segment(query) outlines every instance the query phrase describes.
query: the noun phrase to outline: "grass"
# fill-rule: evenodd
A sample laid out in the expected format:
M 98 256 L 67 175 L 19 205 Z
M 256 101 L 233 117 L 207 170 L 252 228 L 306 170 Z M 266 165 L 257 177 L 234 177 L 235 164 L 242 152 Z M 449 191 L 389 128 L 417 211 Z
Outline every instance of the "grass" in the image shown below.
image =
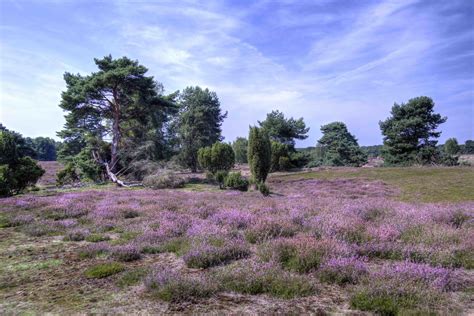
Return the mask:
M 380 180 L 388 184 L 399 188 L 401 192 L 397 199 L 412 202 L 453 202 L 470 201 L 474 200 L 474 168 L 468 167 L 426 167 L 394 168 L 350 168 L 330 169 L 318 171 L 279 175 L 271 178 L 273 180 L 278 180 L 319 179 L 326 180 L 359 178 L 371 180 Z
M 122 264 L 115 262 L 111 262 L 109 263 L 97 264 L 87 269 L 84 274 L 88 278 L 105 278 L 118 273 L 122 272 L 125 268 Z
M 121 288 L 124 288 L 129 286 L 133 286 L 139 284 L 148 273 L 148 270 L 144 268 L 137 268 L 132 270 L 124 272 L 123 274 L 117 282 L 116 284 Z

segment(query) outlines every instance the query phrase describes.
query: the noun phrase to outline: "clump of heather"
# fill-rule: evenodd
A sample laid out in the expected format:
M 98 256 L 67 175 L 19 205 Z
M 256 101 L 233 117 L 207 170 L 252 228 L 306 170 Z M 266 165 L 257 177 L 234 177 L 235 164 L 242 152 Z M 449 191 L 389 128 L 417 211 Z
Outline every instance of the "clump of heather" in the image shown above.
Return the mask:
M 263 263 L 248 260 L 244 261 L 240 261 L 230 266 L 226 266 L 220 269 L 215 272 L 215 279 L 221 284 L 224 289 L 245 294 L 249 294 L 253 295 L 260 294 L 267 294 L 278 297 L 287 299 L 311 295 L 315 293 L 316 289 L 312 283 L 306 278 L 302 276 L 292 274 L 287 271 L 282 270 L 272 262 L 268 263 Z
M 84 247 L 79 250 L 79 256 L 82 258 L 93 258 L 97 256 L 106 254 L 110 252 L 111 248 L 111 246 L 106 242 L 100 242 L 96 243 L 90 244 Z
M 142 257 L 139 251 L 136 246 L 130 245 L 124 245 L 122 246 L 116 246 L 110 249 L 111 256 L 115 259 L 120 261 L 127 262 L 138 260 Z
M 228 263 L 228 262 L 245 258 L 250 255 L 250 250 L 247 245 L 240 241 L 232 241 L 220 246 L 216 246 L 204 243 L 194 248 L 184 255 L 183 259 L 189 268 L 206 268 Z
M 318 274 L 322 282 L 335 283 L 340 285 L 349 284 L 354 284 L 358 283 L 360 279 L 368 274 L 367 260 L 366 258 L 352 257 L 347 258 L 332 258 L 323 263 L 318 271 Z
M 224 209 L 214 214 L 210 219 L 219 225 L 225 225 L 237 229 L 245 229 L 251 224 L 254 219 L 254 215 L 248 211 L 244 211 L 237 209 Z
M 273 261 L 279 263 L 283 268 L 302 273 L 306 273 L 318 269 L 323 260 L 330 250 L 329 244 L 324 241 L 317 240 L 310 237 L 297 237 L 299 238 L 288 239 L 280 239 L 266 244 L 261 247 L 260 256 L 264 261 Z
M 162 236 L 171 237 L 177 237 L 181 236 L 186 233 L 186 232 L 189 227 L 191 222 L 189 217 L 183 214 L 174 213 L 174 212 L 167 211 L 160 214 L 158 231 Z
M 216 284 L 208 279 L 204 276 L 193 276 L 184 274 L 172 269 L 163 267 L 159 267 L 145 278 L 144 284 L 148 292 L 163 300 L 175 303 L 191 301 L 201 298 L 207 298 L 218 292 L 219 289 Z
M 372 311 L 380 314 L 393 315 L 404 313 L 431 313 L 435 310 L 436 306 L 447 305 L 447 300 L 444 292 L 455 289 L 458 285 L 455 275 L 453 271 L 441 268 L 435 268 L 425 264 L 419 264 L 407 262 L 384 265 L 381 270 L 371 272 L 365 280 L 354 292 L 351 298 L 350 303 L 352 307 L 366 311 Z
M 251 243 L 258 243 L 266 240 L 273 239 L 279 237 L 291 237 L 295 235 L 298 229 L 294 224 L 285 221 L 281 219 L 263 215 L 257 219 L 255 224 L 248 228 L 245 232 L 245 238 Z
M 80 229 L 74 229 L 65 233 L 64 240 L 67 241 L 82 241 L 86 239 L 90 234 L 90 232 L 88 229 L 84 229 L 78 228 Z
M 203 238 L 215 236 L 224 236 L 229 232 L 225 228 L 217 225 L 213 223 L 206 220 L 198 219 L 194 219 L 191 223 L 189 228 L 187 230 L 186 235 L 193 238 L 197 238 L 201 237 Z
M 34 216 L 28 214 L 24 214 L 22 215 L 18 215 L 11 219 L 9 221 L 10 226 L 19 226 L 29 224 L 33 222 L 34 220 Z

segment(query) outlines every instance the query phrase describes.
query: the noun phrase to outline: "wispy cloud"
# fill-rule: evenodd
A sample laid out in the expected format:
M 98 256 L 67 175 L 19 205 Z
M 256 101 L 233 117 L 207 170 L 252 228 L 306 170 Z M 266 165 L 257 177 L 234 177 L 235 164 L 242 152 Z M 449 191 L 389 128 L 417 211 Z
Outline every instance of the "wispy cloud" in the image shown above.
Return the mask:
M 247 133 L 247 126 L 261 120 L 271 109 L 279 109 L 292 116 L 304 117 L 311 129 L 310 138 L 300 145 L 313 145 L 319 136 L 319 126 L 333 120 L 345 120 L 363 144 L 380 143 L 381 137 L 377 122 L 386 117 L 393 102 L 401 102 L 418 95 L 431 95 L 439 105 L 437 109 L 451 116 L 444 128 L 445 136 L 456 136 L 461 139 L 473 138 L 473 118 L 462 114 L 473 110 L 473 51 L 472 6 L 461 1 L 445 3 L 417 0 L 347 2 L 292 0 L 242 2 L 238 1 L 171 1 L 49 2 L 45 5 L 28 3 L 21 0 L 5 9 L 15 13 L 0 24 L 0 35 L 6 39 L 2 47 L 1 90 L 2 122 L 27 134 L 53 134 L 62 124 L 57 105 L 62 84 L 62 71 L 93 71 L 92 58 L 111 53 L 115 56 L 125 55 L 138 59 L 170 91 L 193 85 L 206 86 L 216 91 L 229 116 L 224 125 L 224 134 L 229 141 Z M 36 126 L 30 123 L 35 119 L 27 111 L 32 100 L 36 100 L 36 108 L 48 113 L 49 118 L 36 118 Z M 22 23 L 28 16 L 41 25 Z M 67 12 L 71 14 L 69 19 L 60 18 Z M 14 76 L 15 72 L 29 75 Z

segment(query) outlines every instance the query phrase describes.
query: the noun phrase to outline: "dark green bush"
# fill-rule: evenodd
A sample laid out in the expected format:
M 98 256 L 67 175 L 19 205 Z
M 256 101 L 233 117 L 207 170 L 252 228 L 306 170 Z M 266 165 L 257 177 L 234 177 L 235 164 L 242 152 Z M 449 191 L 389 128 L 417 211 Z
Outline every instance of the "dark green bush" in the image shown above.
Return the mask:
M 235 162 L 235 155 L 231 145 L 224 143 L 217 142 L 210 147 L 206 147 L 199 149 L 198 154 L 198 160 L 200 167 L 214 174 L 219 171 L 228 171 L 234 166 Z
M 243 178 L 240 172 L 230 172 L 226 178 L 225 183 L 225 187 L 242 191 L 247 191 L 248 189 L 249 183 L 247 179 Z
M 68 162 L 65 167 L 58 172 L 56 176 L 56 181 L 57 185 L 61 185 L 72 184 L 80 181 L 80 178 L 74 165 L 72 162 Z

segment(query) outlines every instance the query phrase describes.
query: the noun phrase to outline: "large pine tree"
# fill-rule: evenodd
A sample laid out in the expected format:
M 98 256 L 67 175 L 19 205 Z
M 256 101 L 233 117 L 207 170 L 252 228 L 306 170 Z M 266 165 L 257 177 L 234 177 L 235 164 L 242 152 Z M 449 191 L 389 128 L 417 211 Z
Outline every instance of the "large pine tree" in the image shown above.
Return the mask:
M 169 106 L 168 102 L 157 93 L 160 87 L 151 76 L 146 76 L 148 69 L 137 62 L 125 57 L 114 59 L 109 55 L 101 59 L 94 59 L 99 71 L 86 76 L 78 74 L 65 73 L 64 78 L 66 82 L 67 89 L 63 92 L 60 107 L 67 111 L 65 129 L 58 134 L 65 139 L 65 147 L 72 154 L 77 154 L 85 144 L 83 135 L 87 135 L 102 139 L 111 138 L 110 167 L 112 171 L 118 168 L 123 135 L 130 133 L 136 126 L 149 126 L 151 116 L 155 117 L 156 113 Z M 75 145 L 68 149 L 68 141 Z

